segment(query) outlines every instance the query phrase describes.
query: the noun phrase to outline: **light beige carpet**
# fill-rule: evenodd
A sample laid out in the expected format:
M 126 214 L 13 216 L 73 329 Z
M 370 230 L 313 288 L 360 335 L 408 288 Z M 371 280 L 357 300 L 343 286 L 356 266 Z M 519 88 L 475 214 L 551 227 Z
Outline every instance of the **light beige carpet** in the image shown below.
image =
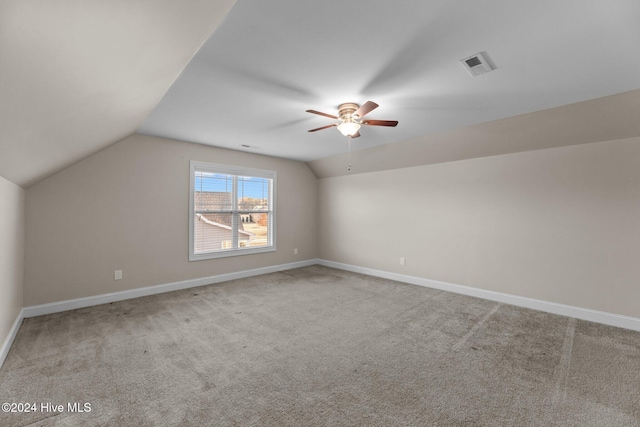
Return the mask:
M 315 426 L 640 426 L 640 333 L 318 266 L 288 271 L 25 320 L 0 373 L 0 401 L 64 404 L 65 412 L 0 413 L 1 426 L 38 425 L 73 426 L 80 425 Z M 90 403 L 92 412 L 68 413 L 68 402 Z

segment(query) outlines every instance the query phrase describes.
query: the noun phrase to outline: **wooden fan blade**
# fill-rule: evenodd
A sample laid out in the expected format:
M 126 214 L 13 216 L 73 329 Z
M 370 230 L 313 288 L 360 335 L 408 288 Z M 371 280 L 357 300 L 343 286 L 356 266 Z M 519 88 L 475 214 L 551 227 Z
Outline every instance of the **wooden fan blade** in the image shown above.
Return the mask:
M 375 103 L 371 101 L 367 101 L 367 102 L 358 108 L 352 115 L 352 116 L 356 116 L 359 118 L 361 118 L 379 106 Z
M 306 110 L 306 112 L 315 114 L 327 117 L 329 118 L 338 119 L 338 117 L 336 116 L 321 112 L 314 110 Z
M 398 121 L 382 120 L 368 120 L 362 122 L 363 125 L 382 126 L 395 127 L 398 123 Z
M 327 125 L 322 127 L 310 130 L 307 131 L 309 132 L 313 132 L 329 128 L 337 126 L 337 124 L 330 124 L 332 125 Z

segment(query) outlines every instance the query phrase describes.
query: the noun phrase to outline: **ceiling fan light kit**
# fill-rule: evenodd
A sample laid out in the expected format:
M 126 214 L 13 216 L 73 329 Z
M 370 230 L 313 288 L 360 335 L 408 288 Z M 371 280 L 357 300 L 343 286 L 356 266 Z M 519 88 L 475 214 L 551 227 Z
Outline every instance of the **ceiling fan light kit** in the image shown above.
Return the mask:
M 362 124 L 360 124 L 351 119 L 344 121 L 336 127 L 343 135 L 348 137 L 352 137 L 357 134 Z
M 394 127 L 399 123 L 397 121 L 381 120 L 361 120 L 364 116 L 379 106 L 372 101 L 368 101 L 361 106 L 355 103 L 344 103 L 338 106 L 338 116 L 336 116 L 314 110 L 305 110 L 307 112 L 339 120 L 339 123 L 331 124 L 318 128 L 309 130 L 309 132 L 313 132 L 324 129 L 335 127 L 345 136 L 349 138 L 356 138 L 360 136 L 359 131 L 362 125 Z

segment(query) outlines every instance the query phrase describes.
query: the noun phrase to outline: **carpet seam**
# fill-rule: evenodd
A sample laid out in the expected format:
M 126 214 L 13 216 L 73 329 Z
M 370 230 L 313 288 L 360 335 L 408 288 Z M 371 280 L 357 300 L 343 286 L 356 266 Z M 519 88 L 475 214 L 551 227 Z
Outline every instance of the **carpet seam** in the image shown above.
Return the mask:
M 455 351 L 459 350 L 462 345 L 494 314 L 498 311 L 498 310 L 503 304 L 498 302 L 491 310 L 470 329 L 458 342 L 451 347 L 451 351 Z

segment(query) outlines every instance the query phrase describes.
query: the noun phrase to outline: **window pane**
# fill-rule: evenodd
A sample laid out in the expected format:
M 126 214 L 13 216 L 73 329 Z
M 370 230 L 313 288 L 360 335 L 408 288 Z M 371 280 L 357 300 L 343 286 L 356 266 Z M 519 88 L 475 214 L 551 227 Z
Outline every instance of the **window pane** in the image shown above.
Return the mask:
M 252 177 L 238 176 L 238 208 L 241 210 L 269 210 L 269 199 L 271 183 L 271 179 Z
M 194 253 L 197 254 L 228 249 L 233 249 L 232 220 L 232 214 L 228 213 L 206 214 L 200 214 L 196 213 L 194 220 Z
M 240 213 L 241 223 L 240 221 L 241 229 L 245 232 L 251 233 L 251 235 L 246 243 L 246 247 L 254 247 L 269 246 L 269 213 L 249 212 Z
M 225 211 L 231 211 L 233 208 L 233 176 L 231 175 L 209 173 L 196 171 L 195 180 L 195 194 L 194 203 L 196 212 Z

